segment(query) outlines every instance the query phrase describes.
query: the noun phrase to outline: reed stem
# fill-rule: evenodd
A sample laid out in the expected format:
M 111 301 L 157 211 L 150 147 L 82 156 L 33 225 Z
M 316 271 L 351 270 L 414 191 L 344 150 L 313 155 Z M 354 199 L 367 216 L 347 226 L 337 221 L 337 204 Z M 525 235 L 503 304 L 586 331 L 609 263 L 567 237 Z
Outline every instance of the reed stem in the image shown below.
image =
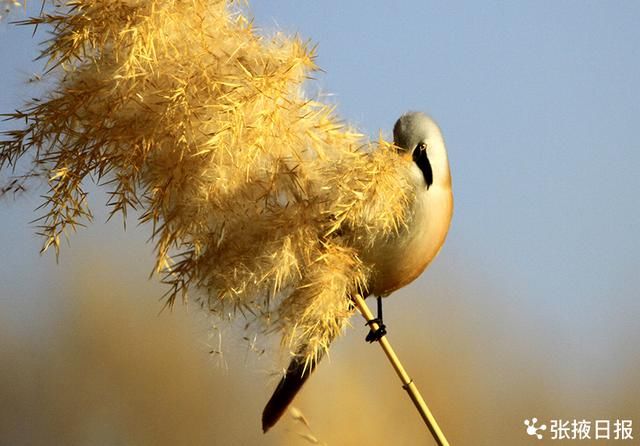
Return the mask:
M 423 420 L 439 446 L 449 446 L 449 443 L 419 391 L 416 385 L 407 373 L 402 364 L 385 335 L 378 340 L 381 347 L 386 355 L 401 381 L 403 389 L 406 390 Z M 354 294 L 353 300 L 360 313 L 368 321 L 372 321 L 374 317 L 364 300 L 359 294 Z M 370 325 L 371 330 L 377 330 L 378 326 L 374 321 Z

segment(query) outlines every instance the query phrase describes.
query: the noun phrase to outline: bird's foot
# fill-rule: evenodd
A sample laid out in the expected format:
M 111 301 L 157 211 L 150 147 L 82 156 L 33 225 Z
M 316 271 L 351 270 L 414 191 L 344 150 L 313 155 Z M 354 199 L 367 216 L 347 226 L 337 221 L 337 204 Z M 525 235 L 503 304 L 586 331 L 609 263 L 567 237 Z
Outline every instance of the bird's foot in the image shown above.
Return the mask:
M 371 327 L 373 323 L 377 324 L 378 328 L 376 329 L 371 328 L 370 332 L 367 335 L 365 339 L 367 342 L 371 343 L 379 341 L 381 338 L 387 334 L 386 327 L 380 318 L 375 318 L 366 322 L 366 326 L 367 325 Z

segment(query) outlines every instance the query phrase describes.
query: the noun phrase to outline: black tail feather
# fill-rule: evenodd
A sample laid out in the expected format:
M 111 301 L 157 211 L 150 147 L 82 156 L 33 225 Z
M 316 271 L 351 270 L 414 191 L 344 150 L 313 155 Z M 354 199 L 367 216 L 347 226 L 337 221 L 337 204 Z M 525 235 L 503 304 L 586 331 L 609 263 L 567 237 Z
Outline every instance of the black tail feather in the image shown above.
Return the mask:
M 265 433 L 280 419 L 301 388 L 315 368 L 317 362 L 320 358 L 310 363 L 305 366 L 305 358 L 300 356 L 296 356 L 289 365 L 285 376 L 281 379 L 272 396 L 266 405 L 262 417 L 262 428 Z
M 298 350 L 296 355 L 289 364 L 285 375 L 280 381 L 273 394 L 264 409 L 262 416 L 262 428 L 265 433 L 276 424 L 314 370 L 324 354 L 325 350 L 319 349 L 315 351 L 315 359 L 307 363 L 306 359 L 308 356 L 308 345 L 302 345 Z M 350 309 L 355 308 L 349 296 Z M 358 290 L 365 297 L 365 290 Z M 336 333 L 331 337 L 332 341 Z

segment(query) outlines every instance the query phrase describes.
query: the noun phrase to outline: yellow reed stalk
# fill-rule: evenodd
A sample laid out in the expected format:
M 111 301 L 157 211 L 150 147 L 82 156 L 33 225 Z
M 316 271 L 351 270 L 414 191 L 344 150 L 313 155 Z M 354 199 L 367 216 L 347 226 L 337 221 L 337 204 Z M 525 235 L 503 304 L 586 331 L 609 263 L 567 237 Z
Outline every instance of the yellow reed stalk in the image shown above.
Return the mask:
M 386 355 L 401 381 L 403 389 L 407 391 L 408 394 L 433 437 L 439 446 L 449 446 L 449 443 L 423 398 L 416 385 L 407 373 L 392 347 L 385 334 L 378 341 L 381 347 Z M 355 294 L 352 298 L 356 306 L 366 321 L 373 321 L 374 317 L 363 298 L 359 294 Z M 380 327 L 376 322 L 370 322 L 371 330 L 375 331 Z

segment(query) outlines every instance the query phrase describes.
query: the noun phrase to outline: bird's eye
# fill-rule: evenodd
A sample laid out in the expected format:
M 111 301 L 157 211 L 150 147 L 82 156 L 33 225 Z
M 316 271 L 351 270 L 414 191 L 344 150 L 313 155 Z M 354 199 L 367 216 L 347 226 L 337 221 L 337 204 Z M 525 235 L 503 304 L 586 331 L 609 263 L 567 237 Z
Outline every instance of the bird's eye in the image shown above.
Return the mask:
M 427 146 L 425 142 L 421 142 L 417 145 L 416 149 L 421 151 L 425 151 L 427 148 Z

